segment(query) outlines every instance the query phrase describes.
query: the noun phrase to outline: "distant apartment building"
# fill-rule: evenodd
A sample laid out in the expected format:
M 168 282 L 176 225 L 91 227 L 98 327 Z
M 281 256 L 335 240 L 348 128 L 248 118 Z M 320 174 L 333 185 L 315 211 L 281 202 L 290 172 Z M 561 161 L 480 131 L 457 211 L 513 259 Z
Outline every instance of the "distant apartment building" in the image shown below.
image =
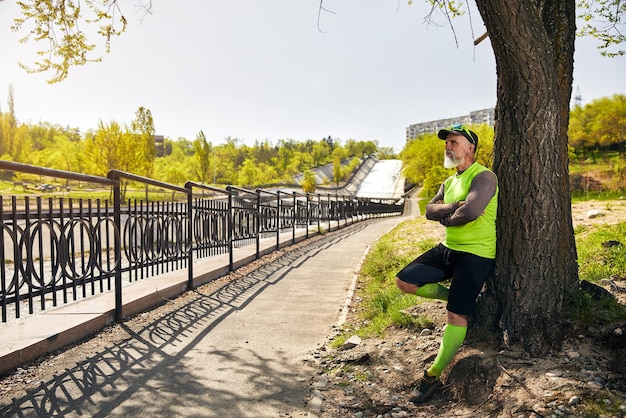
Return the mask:
M 494 127 L 495 121 L 495 108 L 489 108 L 471 112 L 469 115 L 462 116 L 419 123 L 411 125 L 406 128 L 406 141 L 417 137 L 418 135 L 428 133 L 435 133 L 442 129 L 448 128 L 455 124 L 462 124 L 466 125 L 479 124 L 487 124 Z

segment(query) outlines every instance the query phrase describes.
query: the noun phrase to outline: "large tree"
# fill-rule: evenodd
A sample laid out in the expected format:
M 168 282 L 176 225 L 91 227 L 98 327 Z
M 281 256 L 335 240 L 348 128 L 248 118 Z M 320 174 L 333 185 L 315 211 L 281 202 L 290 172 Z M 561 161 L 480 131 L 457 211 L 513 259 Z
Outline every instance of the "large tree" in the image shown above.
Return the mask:
M 578 282 L 576 252 L 572 222 L 568 175 L 568 141 L 567 132 L 572 84 L 576 13 L 575 0 L 549 1 L 523 1 L 476 0 L 477 5 L 489 34 L 496 60 L 497 86 L 496 124 L 494 146 L 494 169 L 500 181 L 496 272 L 488 287 L 479 316 L 490 328 L 499 332 L 505 344 L 519 344 L 530 354 L 541 354 L 560 345 L 564 336 L 561 318 L 566 295 L 576 289 Z

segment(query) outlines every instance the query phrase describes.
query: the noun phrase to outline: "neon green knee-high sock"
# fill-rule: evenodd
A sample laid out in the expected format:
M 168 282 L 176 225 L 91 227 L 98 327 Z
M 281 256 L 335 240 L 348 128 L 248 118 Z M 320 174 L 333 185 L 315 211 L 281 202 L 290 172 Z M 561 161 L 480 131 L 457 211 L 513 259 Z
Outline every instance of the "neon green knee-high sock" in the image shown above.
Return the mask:
M 446 366 L 450 363 L 460 347 L 462 345 L 466 335 L 467 327 L 448 324 L 445 329 L 438 354 L 433 364 L 427 371 L 429 375 L 439 377 Z
M 438 283 L 428 283 L 419 287 L 416 292 L 415 295 L 426 298 L 435 299 L 439 299 L 444 301 L 448 301 L 448 295 L 449 289 L 442 285 Z

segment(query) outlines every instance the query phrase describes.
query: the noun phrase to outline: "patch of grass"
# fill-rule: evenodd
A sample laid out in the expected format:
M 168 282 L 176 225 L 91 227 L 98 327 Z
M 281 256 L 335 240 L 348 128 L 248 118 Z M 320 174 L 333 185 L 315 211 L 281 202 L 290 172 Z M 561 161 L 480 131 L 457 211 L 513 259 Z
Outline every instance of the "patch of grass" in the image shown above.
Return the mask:
M 346 341 L 349 338 L 346 333 L 343 333 L 332 339 L 331 343 L 330 341 L 330 346 L 334 348 L 338 348 L 342 346 Z
M 626 222 L 615 225 L 601 225 L 593 228 L 583 227 L 575 229 L 579 266 L 579 278 L 593 283 L 603 284 L 603 280 L 618 279 L 626 277 Z M 577 325 L 586 326 L 608 324 L 613 322 L 626 320 L 626 306 L 621 304 L 614 298 L 595 297 L 586 291 L 579 289 L 570 295 L 567 306 L 568 315 Z
M 621 304 L 614 298 L 597 298 L 583 290 L 578 290 L 570 295 L 566 309 L 568 317 L 578 325 L 584 327 L 599 326 L 616 322 L 626 320 L 626 306 Z
M 361 371 L 356 371 L 351 379 L 351 381 L 355 382 L 359 381 L 362 382 L 370 380 L 372 376 L 372 372 L 369 370 L 359 370 Z
M 624 278 L 626 275 L 626 222 L 615 225 L 602 225 L 590 231 L 586 228 L 581 228 L 576 230 L 576 241 L 579 264 L 579 276 L 581 280 L 585 280 L 596 283 L 604 279 L 619 278 Z
M 597 200 L 601 201 L 608 200 L 617 200 L 623 198 L 624 194 L 621 190 L 604 190 L 602 191 L 576 192 L 572 192 L 571 199 L 572 197 L 572 203 L 581 202 L 592 200 Z
M 585 400 L 583 404 L 584 408 L 583 415 L 582 416 L 590 418 L 615 417 L 623 416 L 624 411 L 621 399 L 612 393 L 607 391 L 606 392 L 602 391 L 597 395 L 590 399 Z

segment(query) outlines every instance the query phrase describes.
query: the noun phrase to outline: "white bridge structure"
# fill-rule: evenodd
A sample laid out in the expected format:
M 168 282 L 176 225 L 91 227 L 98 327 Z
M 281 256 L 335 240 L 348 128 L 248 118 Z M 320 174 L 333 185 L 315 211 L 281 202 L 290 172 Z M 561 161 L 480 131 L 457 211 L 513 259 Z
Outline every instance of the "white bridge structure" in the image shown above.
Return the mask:
M 355 194 L 356 198 L 361 198 L 383 200 L 398 200 L 403 199 L 405 178 L 402 174 L 402 160 L 378 160 L 360 184 Z

